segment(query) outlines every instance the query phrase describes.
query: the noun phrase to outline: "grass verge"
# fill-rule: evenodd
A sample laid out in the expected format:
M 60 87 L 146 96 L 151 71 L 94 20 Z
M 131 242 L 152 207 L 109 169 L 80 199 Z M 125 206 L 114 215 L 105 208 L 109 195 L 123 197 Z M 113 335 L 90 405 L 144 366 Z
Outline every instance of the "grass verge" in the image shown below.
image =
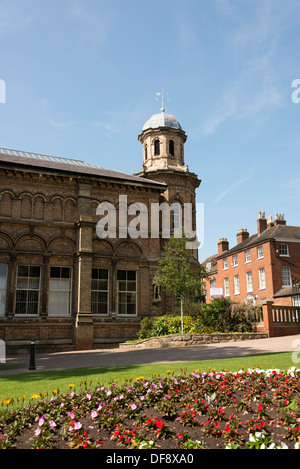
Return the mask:
M 29 373 L 4 376 L 0 376 L 0 401 L 11 398 L 16 402 L 20 401 L 25 395 L 25 402 L 31 399 L 31 395 L 43 393 L 51 396 L 53 390 L 58 391 L 63 394 L 70 392 L 70 390 L 77 392 L 84 388 L 89 387 L 93 388 L 99 384 L 106 386 L 112 382 L 116 382 L 121 385 L 127 380 L 134 379 L 141 376 L 149 379 L 155 375 L 164 376 L 169 373 L 178 374 L 184 370 L 188 372 L 198 370 L 205 373 L 211 369 L 218 371 L 237 371 L 242 368 L 246 369 L 256 367 L 260 367 L 264 369 L 277 368 L 281 370 L 286 370 L 292 366 L 297 366 L 292 359 L 292 355 L 289 351 L 285 353 L 263 354 L 235 358 L 201 361 L 146 364 L 142 365 L 99 367 L 81 368 L 47 372 L 33 372 Z M 69 385 L 75 385 L 71 389 Z

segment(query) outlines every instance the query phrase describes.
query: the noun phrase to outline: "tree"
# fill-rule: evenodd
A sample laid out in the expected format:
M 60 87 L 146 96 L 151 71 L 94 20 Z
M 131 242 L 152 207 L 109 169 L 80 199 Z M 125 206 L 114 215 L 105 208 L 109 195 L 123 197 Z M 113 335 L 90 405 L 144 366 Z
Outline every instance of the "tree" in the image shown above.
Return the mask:
M 180 297 L 181 313 L 181 332 L 183 335 L 183 308 L 184 298 L 188 296 L 195 296 L 200 293 L 201 288 L 206 272 L 205 268 L 194 259 L 191 251 L 186 249 L 186 242 L 189 240 L 183 236 L 181 238 L 177 237 L 171 236 L 169 241 L 164 250 L 159 260 L 159 266 L 157 284 L 163 287 L 169 292 L 173 293 L 178 297 Z

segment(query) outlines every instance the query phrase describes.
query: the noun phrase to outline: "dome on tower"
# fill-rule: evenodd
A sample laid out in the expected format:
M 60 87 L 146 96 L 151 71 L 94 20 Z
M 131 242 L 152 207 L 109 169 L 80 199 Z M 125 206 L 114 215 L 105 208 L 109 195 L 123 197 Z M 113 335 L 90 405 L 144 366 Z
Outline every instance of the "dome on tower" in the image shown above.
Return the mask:
M 182 128 L 174 115 L 168 114 L 164 112 L 164 108 L 160 113 L 156 114 L 153 115 L 144 125 L 142 130 L 144 131 L 148 129 L 153 129 L 162 127 L 166 127 L 176 129 L 182 130 Z

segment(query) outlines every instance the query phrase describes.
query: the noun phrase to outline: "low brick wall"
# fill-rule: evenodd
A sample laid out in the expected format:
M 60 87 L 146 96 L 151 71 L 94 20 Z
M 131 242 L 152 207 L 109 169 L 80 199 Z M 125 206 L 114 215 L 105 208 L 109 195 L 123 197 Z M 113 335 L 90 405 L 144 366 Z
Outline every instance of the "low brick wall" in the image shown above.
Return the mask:
M 256 339 L 267 338 L 269 334 L 261 333 L 229 333 L 227 334 L 190 334 L 166 336 L 152 338 L 133 343 L 120 343 L 119 348 L 125 349 L 154 348 L 181 347 L 199 345 L 224 342 L 249 340 Z

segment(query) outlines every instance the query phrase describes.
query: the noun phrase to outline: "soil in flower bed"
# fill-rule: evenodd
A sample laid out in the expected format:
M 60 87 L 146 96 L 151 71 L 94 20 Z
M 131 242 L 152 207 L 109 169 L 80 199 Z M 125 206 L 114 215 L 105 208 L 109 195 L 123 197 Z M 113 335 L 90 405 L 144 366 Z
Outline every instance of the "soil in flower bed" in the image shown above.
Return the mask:
M 183 373 L 177 376 L 155 377 L 149 380 L 142 377 L 128 381 L 122 386 L 112 384 L 108 387 L 98 386 L 93 389 L 58 396 L 53 390 L 53 396 L 46 399 L 40 396 L 33 396 L 30 405 L 10 410 L 9 402 L 3 403 L 0 419 L 0 449 L 63 449 L 78 448 L 115 450 L 120 449 L 212 449 L 237 448 L 245 449 L 272 448 L 297 448 L 300 442 L 300 371 L 294 368 L 285 373 L 278 370 L 251 370 L 234 373 Z

